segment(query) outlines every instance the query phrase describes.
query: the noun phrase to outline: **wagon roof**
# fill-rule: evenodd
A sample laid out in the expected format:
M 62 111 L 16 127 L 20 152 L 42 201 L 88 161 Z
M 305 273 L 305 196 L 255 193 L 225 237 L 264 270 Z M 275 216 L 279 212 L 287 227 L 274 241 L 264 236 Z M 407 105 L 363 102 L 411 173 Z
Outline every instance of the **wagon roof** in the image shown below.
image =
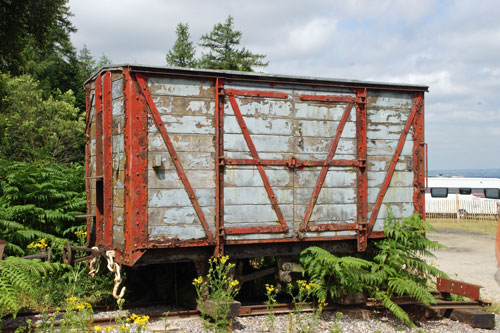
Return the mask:
M 210 78 L 222 77 L 232 79 L 266 82 L 285 83 L 309 84 L 326 86 L 330 85 L 335 86 L 340 86 L 352 88 L 358 87 L 363 88 L 386 89 L 394 90 L 417 91 L 428 91 L 428 86 L 422 85 L 368 81 L 318 77 L 300 76 L 251 72 L 246 72 L 227 70 L 197 69 L 191 68 L 169 67 L 162 67 L 132 64 L 116 64 L 102 67 L 90 78 L 84 84 L 94 80 L 98 73 L 107 70 L 120 70 L 123 68 L 128 68 L 132 71 L 145 73 L 160 74 L 170 74 L 193 77 Z

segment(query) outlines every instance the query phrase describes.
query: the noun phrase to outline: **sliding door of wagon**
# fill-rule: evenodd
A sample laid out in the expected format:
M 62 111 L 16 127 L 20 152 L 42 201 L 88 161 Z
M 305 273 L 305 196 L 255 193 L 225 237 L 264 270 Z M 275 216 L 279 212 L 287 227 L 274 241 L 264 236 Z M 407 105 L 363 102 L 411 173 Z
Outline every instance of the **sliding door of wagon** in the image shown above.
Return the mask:
M 221 170 L 220 179 L 223 183 L 221 208 L 224 230 L 228 240 L 279 238 L 291 237 L 293 231 L 289 224 L 293 219 L 293 170 L 287 166 L 287 161 L 293 156 L 294 126 L 291 89 L 276 87 L 272 88 L 268 85 L 229 84 L 226 82 L 223 88 L 224 110 L 219 123 L 222 128 L 223 156 L 220 163 L 225 165 Z

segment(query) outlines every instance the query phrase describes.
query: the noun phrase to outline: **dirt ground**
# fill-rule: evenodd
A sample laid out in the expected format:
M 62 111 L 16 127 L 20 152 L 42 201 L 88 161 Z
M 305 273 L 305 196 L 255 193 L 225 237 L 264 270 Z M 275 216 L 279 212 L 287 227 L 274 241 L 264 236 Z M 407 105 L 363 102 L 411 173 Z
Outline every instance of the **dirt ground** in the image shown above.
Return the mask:
M 435 251 L 436 259 L 429 259 L 436 263 L 437 267 L 447 273 L 451 279 L 455 279 L 483 286 L 484 288 L 480 290 L 480 295 L 483 300 L 500 303 L 500 287 L 495 280 L 494 275 L 497 271 L 497 264 L 495 256 L 495 237 L 462 232 L 460 231 L 445 231 L 441 230 L 426 234 L 430 240 L 438 241 L 448 247 Z

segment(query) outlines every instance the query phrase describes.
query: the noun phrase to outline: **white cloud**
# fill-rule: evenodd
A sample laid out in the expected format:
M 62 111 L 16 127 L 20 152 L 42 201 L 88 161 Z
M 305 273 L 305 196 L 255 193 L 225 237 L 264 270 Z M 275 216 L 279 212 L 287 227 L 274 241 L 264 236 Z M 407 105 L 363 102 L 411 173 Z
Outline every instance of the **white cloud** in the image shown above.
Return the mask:
M 500 88 L 500 21 L 495 14 L 500 12 L 500 2 L 496 0 L 469 1 L 409 0 L 384 0 L 376 1 L 354 0 L 337 1 L 321 0 L 287 0 L 242 2 L 229 0 L 210 1 L 154 0 L 70 0 L 70 9 L 76 15 L 71 19 L 79 30 L 71 39 L 78 48 L 86 44 L 97 57 L 104 53 L 117 63 L 131 62 L 154 65 L 165 65 L 164 57 L 175 41 L 175 27 L 180 21 L 189 23 L 193 41 L 197 42 L 201 35 L 210 31 L 215 23 L 224 21 L 229 14 L 235 18 L 235 28 L 243 32 L 242 45 L 253 51 L 266 54 L 271 65 L 264 71 L 276 73 L 430 85 L 430 92 L 426 94 L 426 133 L 431 155 L 430 168 L 495 167 L 500 166 L 500 147 L 498 143 L 500 123 L 500 108 L 497 101 Z M 467 159 L 458 158 L 458 155 L 475 156 Z

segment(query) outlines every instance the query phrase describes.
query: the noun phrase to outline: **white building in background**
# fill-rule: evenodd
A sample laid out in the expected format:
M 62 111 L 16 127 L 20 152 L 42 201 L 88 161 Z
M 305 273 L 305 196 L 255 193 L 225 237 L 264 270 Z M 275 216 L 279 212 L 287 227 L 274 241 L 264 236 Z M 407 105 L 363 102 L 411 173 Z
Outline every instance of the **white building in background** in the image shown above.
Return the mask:
M 428 177 L 428 187 L 425 197 L 426 214 L 427 218 L 440 217 L 465 218 L 498 218 L 500 209 L 500 178 L 476 178 L 454 177 Z

